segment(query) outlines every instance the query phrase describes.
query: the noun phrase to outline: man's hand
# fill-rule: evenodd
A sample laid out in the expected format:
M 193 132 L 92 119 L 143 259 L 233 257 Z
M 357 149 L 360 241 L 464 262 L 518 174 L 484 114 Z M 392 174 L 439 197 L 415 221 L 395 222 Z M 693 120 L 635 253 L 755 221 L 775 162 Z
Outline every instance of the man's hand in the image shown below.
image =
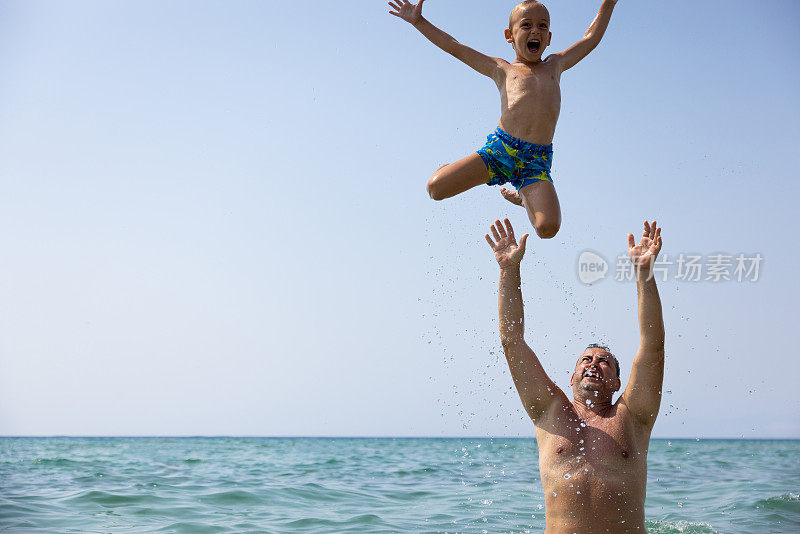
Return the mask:
M 509 220 L 505 218 L 505 229 L 500 220 L 496 220 L 491 229 L 494 238 L 494 242 L 489 234 L 485 234 L 485 238 L 494 251 L 495 257 L 498 263 L 502 269 L 518 266 L 524 256 L 528 234 L 523 235 L 518 245 L 515 238 L 513 228 Z
M 395 0 L 395 2 L 388 2 L 388 5 L 393 9 L 389 13 L 392 15 L 399 17 L 413 25 L 419 22 L 422 17 L 422 8 L 424 0 L 419 0 L 418 4 L 413 4 L 406 0 Z
M 653 264 L 662 247 L 661 228 L 657 226 L 656 220 L 649 224 L 645 219 L 644 224 L 644 230 L 640 243 L 636 245 L 633 234 L 628 234 L 628 248 L 630 258 L 634 265 L 637 275 L 645 276 L 649 278 Z

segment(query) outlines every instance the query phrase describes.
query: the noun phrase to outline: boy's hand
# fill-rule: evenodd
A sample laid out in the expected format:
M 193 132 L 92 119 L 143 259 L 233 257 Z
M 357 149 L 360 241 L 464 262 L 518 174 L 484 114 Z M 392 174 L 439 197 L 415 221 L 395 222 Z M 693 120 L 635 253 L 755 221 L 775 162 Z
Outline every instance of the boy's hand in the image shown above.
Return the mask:
M 513 204 L 524 207 L 522 199 L 518 193 L 507 189 L 503 187 L 500 190 L 501 194 L 505 199 Z
M 495 257 L 498 263 L 502 269 L 518 266 L 524 256 L 528 234 L 523 235 L 518 245 L 515 238 L 513 228 L 509 220 L 505 218 L 505 229 L 500 220 L 496 220 L 491 229 L 494 238 L 494 242 L 488 233 L 485 238 L 494 251 Z
M 419 22 L 422 17 L 422 7 L 424 0 L 419 0 L 418 4 L 413 4 L 406 0 L 395 0 L 395 2 L 388 2 L 388 5 L 393 9 L 389 13 L 392 15 L 399 17 L 413 25 Z
M 662 247 L 661 228 L 657 227 L 656 220 L 651 223 L 644 221 L 644 230 L 640 243 L 636 245 L 633 234 L 628 234 L 628 243 L 629 255 L 638 275 L 649 276 L 653 264 Z

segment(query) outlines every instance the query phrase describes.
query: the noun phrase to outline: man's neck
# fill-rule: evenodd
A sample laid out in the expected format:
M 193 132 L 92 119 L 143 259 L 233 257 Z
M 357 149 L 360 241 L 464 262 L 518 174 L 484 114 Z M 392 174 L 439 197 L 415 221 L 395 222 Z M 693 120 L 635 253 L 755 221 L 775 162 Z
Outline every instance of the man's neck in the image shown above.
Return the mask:
M 573 404 L 579 416 L 584 419 L 588 418 L 601 417 L 605 416 L 613 406 L 612 399 L 598 399 L 588 395 L 584 397 L 574 397 Z

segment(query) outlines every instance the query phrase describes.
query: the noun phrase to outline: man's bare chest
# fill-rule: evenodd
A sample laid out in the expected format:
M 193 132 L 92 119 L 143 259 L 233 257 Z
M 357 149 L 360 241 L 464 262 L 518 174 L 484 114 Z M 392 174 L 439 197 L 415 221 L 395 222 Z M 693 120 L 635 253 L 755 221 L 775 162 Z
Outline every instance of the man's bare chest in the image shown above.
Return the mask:
M 554 422 L 548 430 L 542 429 L 537 432 L 537 438 L 541 436 L 539 443 L 540 465 L 547 465 L 546 469 L 554 474 L 562 476 L 568 474 L 572 476 L 591 473 L 616 472 L 626 471 L 646 460 L 646 445 L 639 444 L 633 429 L 619 413 L 616 417 L 590 421 L 581 420 L 577 415 L 570 415 Z

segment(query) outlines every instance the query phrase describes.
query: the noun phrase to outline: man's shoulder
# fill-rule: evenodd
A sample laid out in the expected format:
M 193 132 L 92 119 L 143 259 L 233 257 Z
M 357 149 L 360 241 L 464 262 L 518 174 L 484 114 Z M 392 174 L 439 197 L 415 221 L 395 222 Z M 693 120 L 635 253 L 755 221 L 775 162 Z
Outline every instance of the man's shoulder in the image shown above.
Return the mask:
M 566 396 L 560 388 L 556 387 L 554 393 L 554 398 L 546 410 L 538 420 L 534 421 L 535 426 L 546 428 L 548 431 L 557 430 L 560 428 L 570 428 L 581 421 L 572 403 Z

